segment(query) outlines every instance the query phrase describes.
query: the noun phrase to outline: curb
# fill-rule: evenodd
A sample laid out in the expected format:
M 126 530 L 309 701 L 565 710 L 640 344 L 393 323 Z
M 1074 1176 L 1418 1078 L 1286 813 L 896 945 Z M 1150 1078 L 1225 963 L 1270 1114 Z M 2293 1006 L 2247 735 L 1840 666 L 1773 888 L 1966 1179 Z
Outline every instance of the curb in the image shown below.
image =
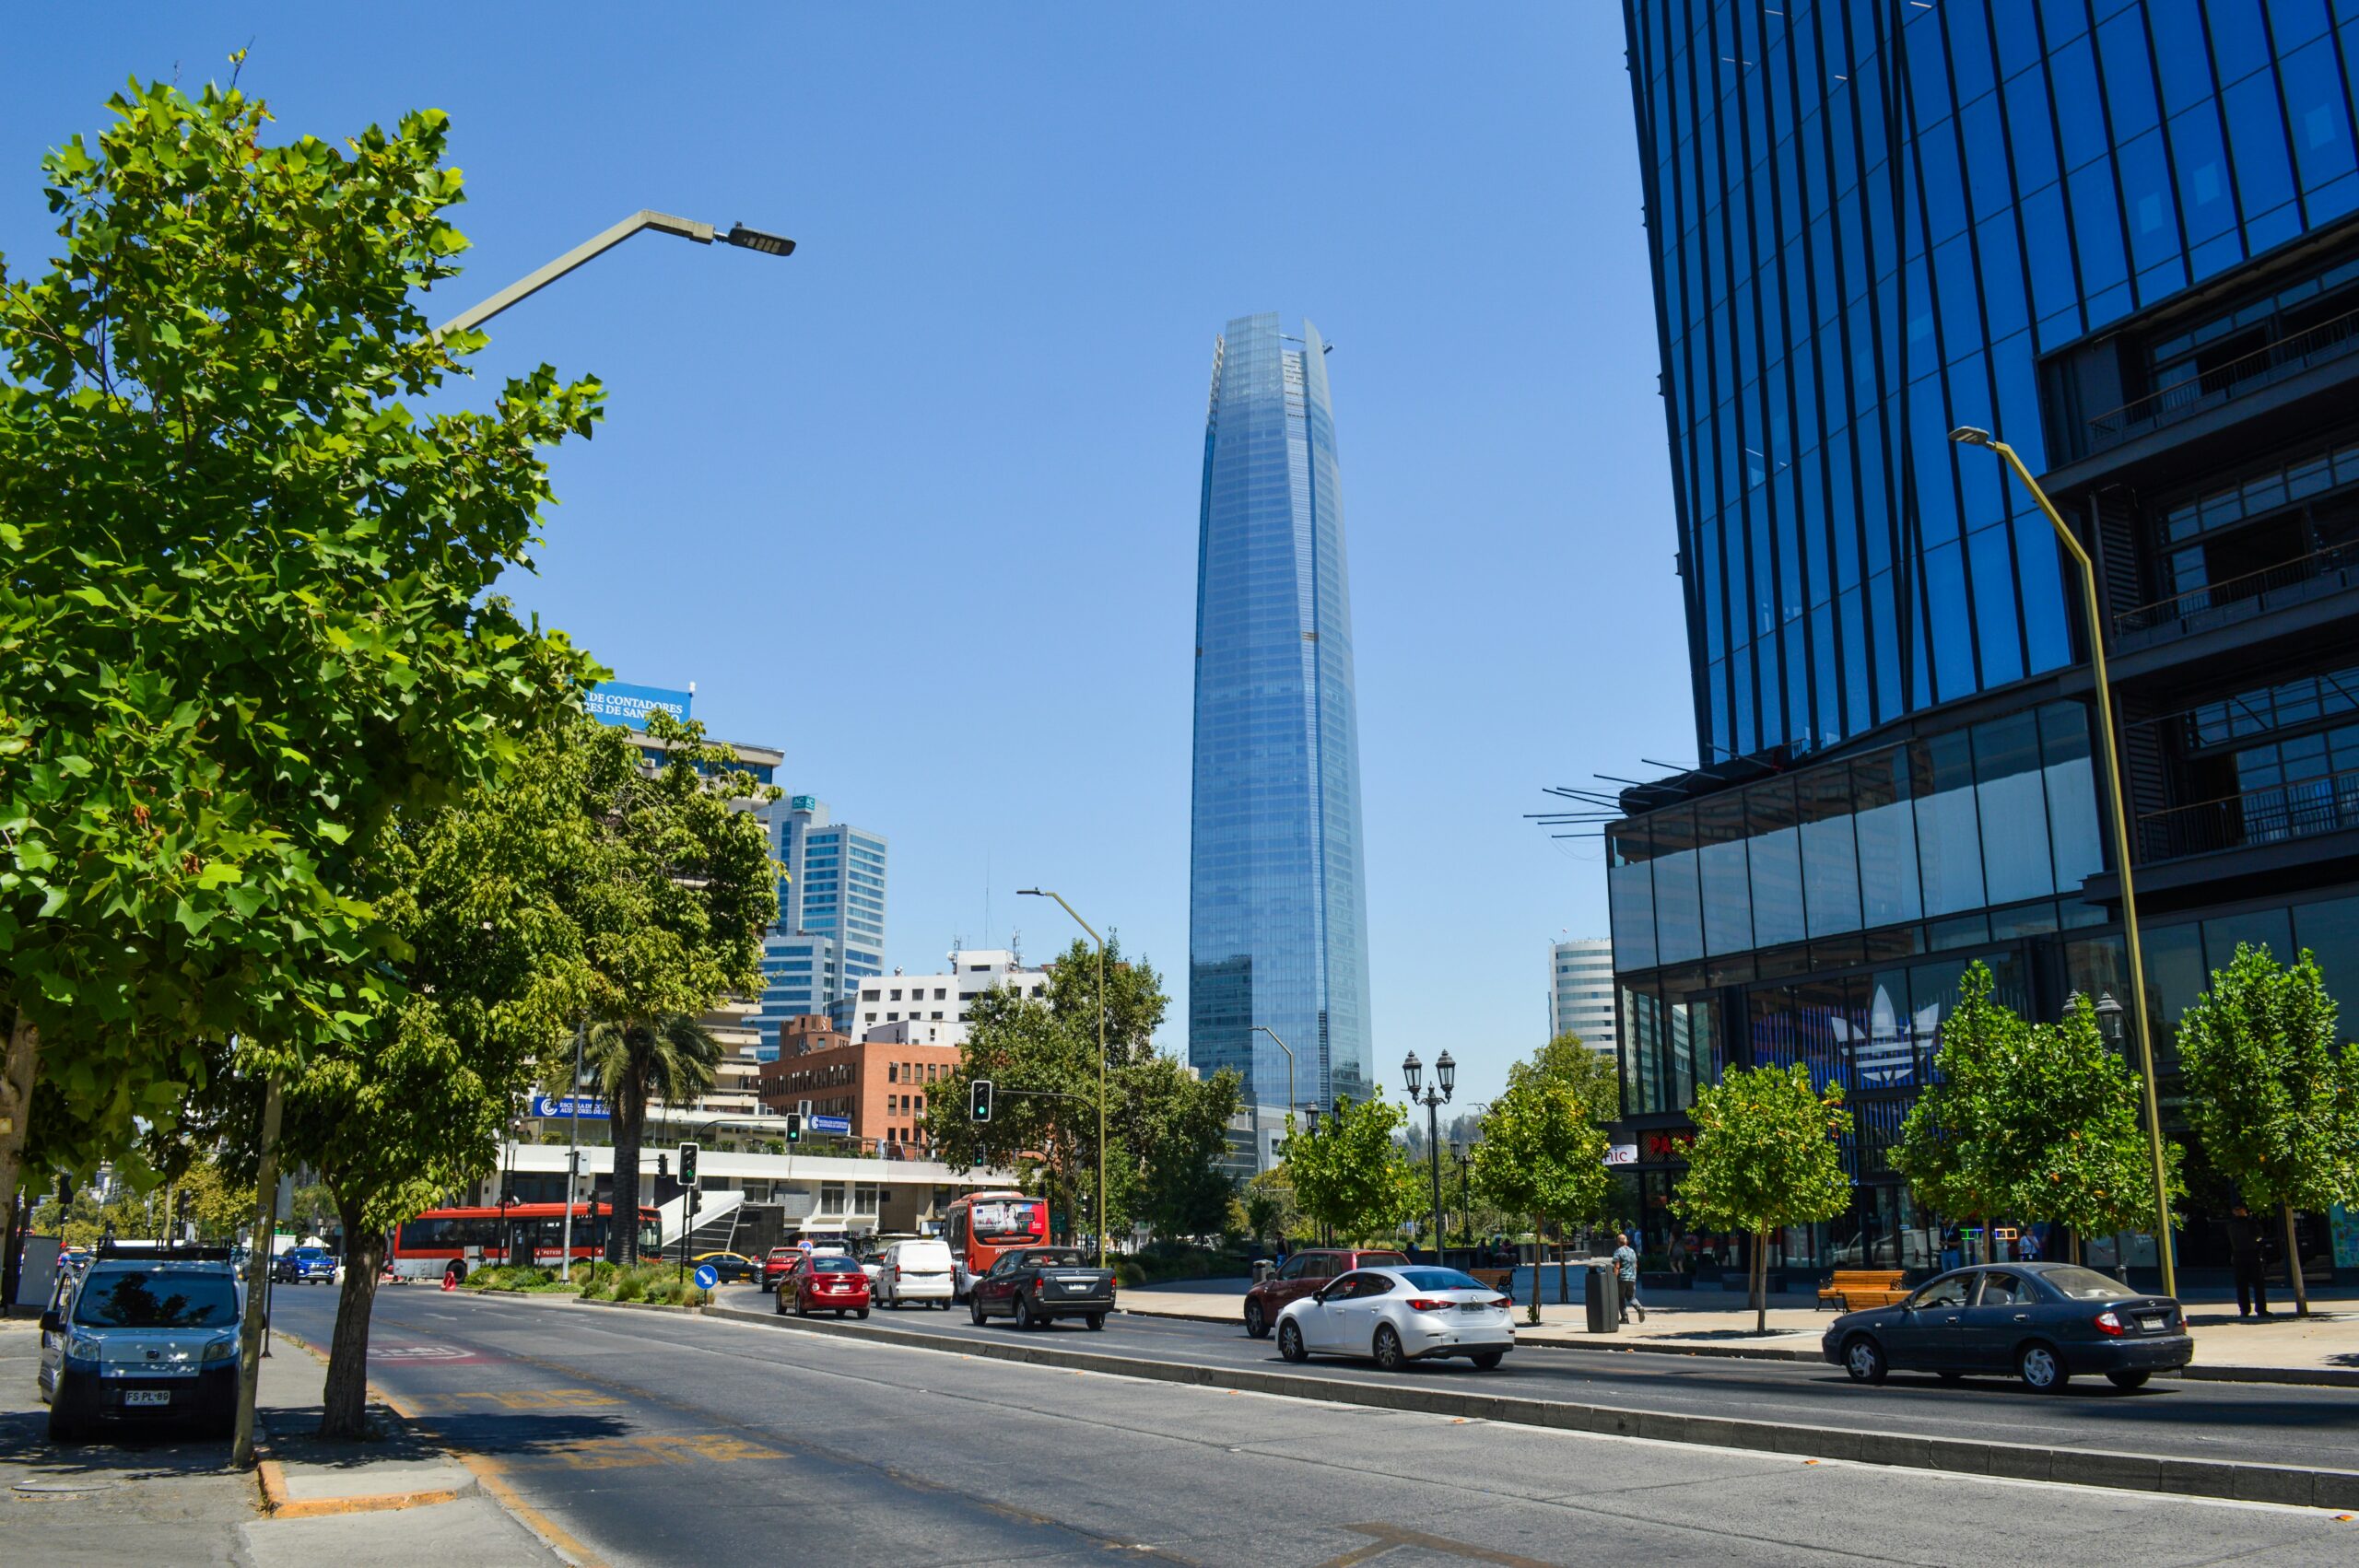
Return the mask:
M 1824 1357 L 1816 1352 L 1802 1349 L 1631 1340 L 1541 1339 L 1522 1337 L 1528 1326 L 1519 1323 L 1518 1347 L 1589 1353 L 1636 1353 L 1824 1364 Z M 2198 1363 L 2162 1375 L 2203 1381 L 2348 1387 L 2359 1388 L 2359 1368 L 2291 1367 Z M 1232 1319 L 1159 1310 L 1121 1308 L 1127 1316 L 1229 1326 Z
M 710 1307 L 705 1316 L 769 1327 L 978 1357 L 1315 1400 L 1577 1432 L 1894 1467 L 2349 1511 L 2359 1510 L 2359 1471 L 2166 1457 L 2127 1453 L 1646 1411 L 1610 1407 L 1256 1370 L 1201 1366 L 1022 1342 L 973 1340 L 874 1326 L 777 1318 L 735 1308 Z
M 700 1307 L 640 1302 L 623 1302 L 584 1297 L 574 1297 L 576 1305 L 612 1308 L 619 1308 L 672 1313 L 693 1313 L 704 1310 Z

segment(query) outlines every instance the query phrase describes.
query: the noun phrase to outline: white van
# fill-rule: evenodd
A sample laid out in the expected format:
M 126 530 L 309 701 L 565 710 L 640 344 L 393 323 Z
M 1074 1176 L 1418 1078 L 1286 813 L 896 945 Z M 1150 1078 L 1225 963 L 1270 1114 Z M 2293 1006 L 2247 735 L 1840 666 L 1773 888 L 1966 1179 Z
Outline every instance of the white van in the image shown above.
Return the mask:
M 895 1242 L 886 1248 L 875 1285 L 878 1305 L 898 1308 L 911 1305 L 947 1308 L 953 1297 L 952 1258 L 947 1243 L 938 1238 L 913 1238 Z

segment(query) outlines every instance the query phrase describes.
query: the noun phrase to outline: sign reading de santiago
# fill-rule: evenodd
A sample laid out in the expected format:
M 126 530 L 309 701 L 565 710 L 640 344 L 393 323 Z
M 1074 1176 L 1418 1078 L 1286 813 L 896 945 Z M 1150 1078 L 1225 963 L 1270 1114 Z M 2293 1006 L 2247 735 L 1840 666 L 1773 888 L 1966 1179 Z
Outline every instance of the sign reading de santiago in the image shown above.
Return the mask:
M 586 695 L 585 701 L 589 713 L 601 722 L 644 730 L 650 711 L 662 709 L 684 723 L 688 720 L 694 692 L 639 685 L 618 682 L 604 682 L 594 686 Z

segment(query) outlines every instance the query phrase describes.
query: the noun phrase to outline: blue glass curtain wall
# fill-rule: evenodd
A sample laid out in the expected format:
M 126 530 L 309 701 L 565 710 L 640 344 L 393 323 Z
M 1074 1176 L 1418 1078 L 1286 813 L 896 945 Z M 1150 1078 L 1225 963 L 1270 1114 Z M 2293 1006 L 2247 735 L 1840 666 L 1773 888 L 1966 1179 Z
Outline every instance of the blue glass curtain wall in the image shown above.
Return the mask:
M 1703 755 L 1712 761 L 1782 746 L 1804 755 L 1933 705 L 2065 665 L 2074 658 L 2063 568 L 2045 523 L 1984 452 L 1953 448 L 1945 431 L 1963 423 L 1997 428 L 2037 472 L 2047 466 L 2033 369 L 2036 357 L 2359 208 L 2359 136 L 2353 135 L 2359 17 L 2346 1 L 2145 0 L 1625 0 L 1663 358 L 1663 380 Z

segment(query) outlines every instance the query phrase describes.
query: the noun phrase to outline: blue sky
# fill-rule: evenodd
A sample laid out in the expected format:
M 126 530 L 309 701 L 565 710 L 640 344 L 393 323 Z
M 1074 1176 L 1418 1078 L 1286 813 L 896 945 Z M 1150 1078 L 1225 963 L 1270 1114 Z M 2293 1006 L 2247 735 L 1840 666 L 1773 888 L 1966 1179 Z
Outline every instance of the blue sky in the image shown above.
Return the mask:
M 36 166 L 44 148 L 104 123 L 103 99 L 130 75 L 204 80 L 251 39 L 243 85 L 269 99 L 284 132 L 337 137 L 422 105 L 451 113 L 474 248 L 452 311 L 641 206 L 780 229 L 802 243 L 788 262 L 644 236 L 499 321 L 483 381 L 544 360 L 609 382 L 610 416 L 593 441 L 563 453 L 541 569 L 514 593 L 634 682 L 698 687 L 697 712 L 721 736 L 781 745 L 787 783 L 891 839 L 890 962 L 931 969 L 956 936 L 1050 954 L 1071 935 L 1059 910 L 1013 890 L 1045 883 L 1159 965 L 1175 1000 L 1163 1041 L 1184 1049 L 1192 586 L 1202 434 L 1214 336 L 1230 317 L 1273 309 L 1329 336 L 1358 656 L 1377 1076 L 1447 1046 L 1463 1063 L 1460 1101 L 1486 1098 L 1545 1033 L 1546 943 L 1606 929 L 1598 846 L 1554 844 L 1523 815 L 1547 807 L 1542 786 L 1694 758 L 1662 414 L 1618 5 L 1532 6 L 709 6 L 656 20 L 642 7 L 418 5 L 369 15 L 311 6 L 123 6 L 0 63 L 0 252 L 19 275 L 52 253 Z

